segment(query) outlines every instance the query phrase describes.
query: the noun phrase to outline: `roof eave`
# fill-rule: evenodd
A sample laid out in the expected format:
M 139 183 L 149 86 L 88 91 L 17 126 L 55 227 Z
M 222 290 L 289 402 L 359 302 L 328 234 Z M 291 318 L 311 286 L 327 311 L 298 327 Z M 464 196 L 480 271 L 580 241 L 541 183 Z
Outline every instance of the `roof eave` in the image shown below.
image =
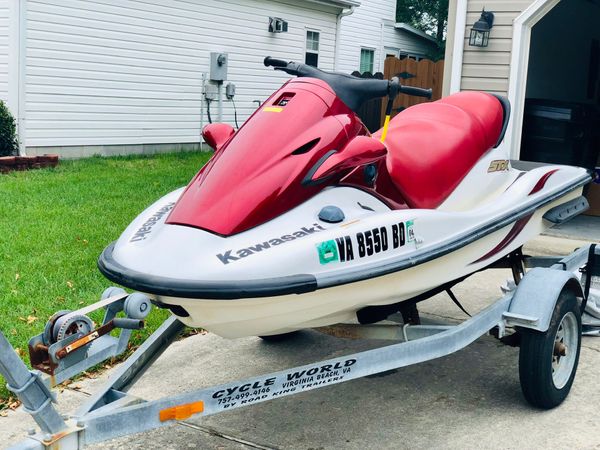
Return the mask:
M 356 0 L 305 0 L 309 2 L 321 4 L 331 6 L 342 8 L 351 8 L 360 6 L 360 1 Z
M 434 43 L 437 43 L 436 39 L 432 36 L 431 36 L 426 33 L 411 26 L 406 23 L 395 23 L 394 28 L 397 29 L 403 30 L 417 36 L 430 41 Z

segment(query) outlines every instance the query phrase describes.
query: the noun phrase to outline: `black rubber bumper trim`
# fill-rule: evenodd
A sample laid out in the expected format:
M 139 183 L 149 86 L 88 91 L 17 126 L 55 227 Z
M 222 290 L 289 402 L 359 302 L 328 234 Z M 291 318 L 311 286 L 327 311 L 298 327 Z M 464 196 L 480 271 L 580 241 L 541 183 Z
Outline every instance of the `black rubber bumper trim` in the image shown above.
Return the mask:
M 112 256 L 115 243 L 114 241 L 101 254 L 98 261 L 98 268 L 103 275 L 111 281 L 135 290 L 150 294 L 181 298 L 224 300 L 277 296 L 292 294 L 301 294 L 317 290 L 317 281 L 313 275 L 303 274 L 268 279 L 231 281 L 226 282 L 218 281 L 194 281 L 150 275 L 126 268 L 117 262 Z

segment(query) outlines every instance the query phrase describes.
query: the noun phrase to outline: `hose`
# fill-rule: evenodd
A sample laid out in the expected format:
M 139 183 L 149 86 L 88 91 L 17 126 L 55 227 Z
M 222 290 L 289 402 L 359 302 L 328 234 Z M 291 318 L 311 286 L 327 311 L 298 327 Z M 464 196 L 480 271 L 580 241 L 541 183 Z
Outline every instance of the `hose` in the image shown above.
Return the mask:
M 207 106 L 207 117 L 210 124 L 214 123 L 212 121 L 210 110 L 210 105 L 212 101 L 211 99 L 206 98 Z
M 233 96 L 231 99 L 233 105 L 234 111 L 234 117 L 236 128 L 237 129 L 239 129 L 237 114 L 237 111 L 234 99 L 233 100 Z

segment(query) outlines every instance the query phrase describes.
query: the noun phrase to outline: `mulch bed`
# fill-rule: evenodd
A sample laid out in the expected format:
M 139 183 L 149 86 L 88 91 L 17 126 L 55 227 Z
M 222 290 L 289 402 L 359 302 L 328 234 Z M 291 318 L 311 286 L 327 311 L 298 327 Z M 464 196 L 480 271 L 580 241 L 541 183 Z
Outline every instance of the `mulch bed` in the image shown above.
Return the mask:
M 51 167 L 56 167 L 58 164 L 59 156 L 55 154 L 44 154 L 46 155 L 34 156 L 12 156 L 0 157 L 0 173 L 7 173 L 13 171 L 19 171 Z

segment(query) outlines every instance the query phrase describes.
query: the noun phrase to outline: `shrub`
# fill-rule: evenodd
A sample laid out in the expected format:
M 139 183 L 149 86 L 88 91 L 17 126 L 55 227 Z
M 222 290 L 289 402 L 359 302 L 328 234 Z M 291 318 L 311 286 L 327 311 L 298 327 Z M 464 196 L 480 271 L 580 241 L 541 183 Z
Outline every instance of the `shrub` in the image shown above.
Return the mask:
M 16 131 L 16 127 L 15 120 L 4 102 L 0 101 L 0 156 L 8 156 L 17 155 L 19 147 Z

